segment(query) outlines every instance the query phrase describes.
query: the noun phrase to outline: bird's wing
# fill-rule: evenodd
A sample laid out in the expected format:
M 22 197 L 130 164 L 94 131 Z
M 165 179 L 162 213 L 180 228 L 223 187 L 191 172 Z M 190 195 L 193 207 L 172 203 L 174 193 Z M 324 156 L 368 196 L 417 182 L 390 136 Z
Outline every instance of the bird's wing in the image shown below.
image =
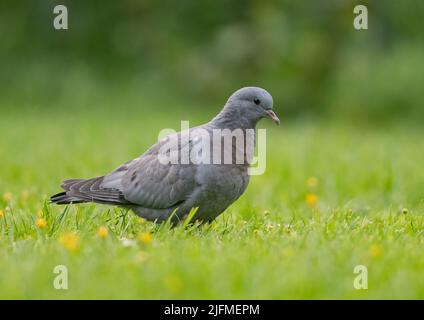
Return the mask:
M 107 189 L 116 189 L 121 191 L 125 199 L 130 202 L 146 208 L 160 209 L 173 207 L 186 200 L 189 195 L 194 191 L 197 185 L 195 179 L 197 166 L 192 164 L 170 163 L 165 163 L 164 159 L 159 157 L 172 154 L 184 148 L 184 142 L 176 144 L 171 142 L 172 137 L 168 137 L 157 143 L 141 156 L 123 165 L 104 177 L 101 187 Z M 181 138 L 181 133 L 174 136 Z M 186 145 L 191 142 L 187 141 Z

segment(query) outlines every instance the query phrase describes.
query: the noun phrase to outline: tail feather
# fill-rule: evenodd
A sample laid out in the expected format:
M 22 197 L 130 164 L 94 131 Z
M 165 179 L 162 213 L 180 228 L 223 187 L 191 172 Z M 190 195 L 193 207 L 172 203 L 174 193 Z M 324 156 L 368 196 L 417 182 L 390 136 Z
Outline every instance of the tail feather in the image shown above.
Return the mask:
M 67 193 L 65 192 L 61 192 L 51 196 L 50 200 L 52 203 L 61 204 L 69 204 L 82 203 L 87 202 L 87 201 L 74 197 L 67 195 Z
M 54 195 L 50 198 L 51 203 L 62 204 L 80 203 L 89 202 L 93 202 L 105 204 L 111 204 L 115 205 L 130 204 L 130 202 L 126 200 L 123 194 L 120 190 L 108 188 L 102 188 L 101 185 L 104 177 L 98 177 L 90 179 L 70 179 L 63 182 L 61 186 L 65 191 Z

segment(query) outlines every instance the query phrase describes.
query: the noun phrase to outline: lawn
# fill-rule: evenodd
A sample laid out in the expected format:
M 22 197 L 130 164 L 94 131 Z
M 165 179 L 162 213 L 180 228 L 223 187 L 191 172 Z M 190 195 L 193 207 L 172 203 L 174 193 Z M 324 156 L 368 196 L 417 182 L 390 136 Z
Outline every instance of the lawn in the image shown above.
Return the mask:
M 158 132 L 165 127 L 179 128 L 180 120 L 190 119 L 192 126 L 207 121 L 218 109 L 188 111 L 176 102 L 174 109 L 171 101 L 148 108 L 148 102 L 126 102 L 132 107 L 117 111 L 118 99 L 104 99 L 97 106 L 72 109 L 65 104 L 47 109 L 18 108 L 1 111 L 0 170 L 0 298 L 53 299 L 79 298 L 160 299 L 214 299 L 359 298 L 424 298 L 424 250 L 424 190 L 424 152 L 421 129 L 403 124 L 380 127 L 346 125 L 333 121 L 292 121 L 281 114 L 282 126 L 276 127 L 264 120 L 259 126 L 267 129 L 267 168 L 265 174 L 252 177 L 246 193 L 212 224 L 170 227 L 166 224 L 159 226 L 141 219 L 132 213 L 106 206 L 86 204 L 67 207 L 47 204 L 48 196 L 60 190 L 59 185 L 64 178 L 90 177 L 104 174 L 126 161 L 139 155 L 157 139 Z M 353 271 L 358 264 L 368 268 L 368 289 L 356 290 L 352 284 L 356 276 Z M 59 265 L 66 266 L 68 273 L 68 290 L 54 289 L 55 269 Z

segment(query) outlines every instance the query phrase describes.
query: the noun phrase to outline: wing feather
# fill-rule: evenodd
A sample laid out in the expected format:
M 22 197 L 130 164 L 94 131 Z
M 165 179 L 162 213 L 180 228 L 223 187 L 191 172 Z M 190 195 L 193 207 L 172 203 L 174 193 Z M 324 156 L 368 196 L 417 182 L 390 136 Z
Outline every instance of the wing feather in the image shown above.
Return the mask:
M 146 208 L 159 209 L 169 208 L 185 200 L 193 191 L 196 186 L 195 178 L 197 166 L 192 164 L 165 164 L 160 161 L 159 155 L 164 153 L 162 149 L 169 140 L 165 139 L 158 142 L 148 150 L 143 155 L 127 164 L 124 169 L 120 167 L 105 177 L 101 187 L 116 188 L 122 192 L 124 198 L 130 202 Z M 179 148 L 179 146 L 174 146 L 174 148 Z

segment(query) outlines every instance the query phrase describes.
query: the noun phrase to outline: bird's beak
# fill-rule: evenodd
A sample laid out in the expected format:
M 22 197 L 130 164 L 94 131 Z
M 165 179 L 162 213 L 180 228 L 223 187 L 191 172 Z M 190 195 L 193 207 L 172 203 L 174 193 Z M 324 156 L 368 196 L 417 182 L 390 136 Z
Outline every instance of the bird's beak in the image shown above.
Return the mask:
M 277 115 L 271 110 L 266 110 L 266 112 L 268 116 L 275 124 L 280 125 L 280 121 Z

